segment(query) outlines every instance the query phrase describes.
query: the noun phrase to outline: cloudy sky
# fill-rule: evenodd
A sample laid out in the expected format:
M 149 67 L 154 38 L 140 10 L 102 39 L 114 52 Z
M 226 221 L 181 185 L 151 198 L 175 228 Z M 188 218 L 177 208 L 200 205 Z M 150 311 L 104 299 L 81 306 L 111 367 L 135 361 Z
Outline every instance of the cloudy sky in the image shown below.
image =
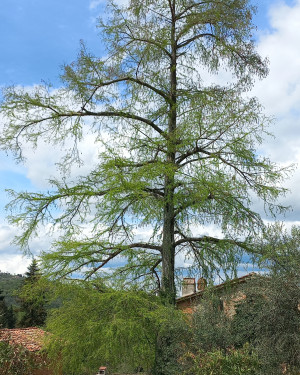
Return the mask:
M 49 1 L 33 0 L 1 0 L 0 15 L 0 87 L 15 84 L 29 87 L 47 80 L 58 86 L 59 67 L 64 63 L 69 63 L 75 59 L 79 49 L 79 40 L 83 39 L 91 50 L 101 56 L 104 52 L 103 46 L 99 42 L 95 25 L 97 17 L 103 12 L 103 0 L 53 0 Z M 258 12 L 254 22 L 258 27 L 256 36 L 258 49 L 261 55 L 270 58 L 270 73 L 267 79 L 257 83 L 254 89 L 254 95 L 258 96 L 265 108 L 265 112 L 275 118 L 271 131 L 276 137 L 265 140 L 263 151 L 275 162 L 286 165 L 300 162 L 300 0 L 257 0 Z M 5 189 L 25 190 L 32 191 L 46 188 L 49 175 L 54 174 L 53 149 L 46 146 L 36 152 L 26 150 L 27 163 L 23 165 L 16 165 L 11 156 L 0 152 L 0 270 L 15 273 L 24 273 L 30 261 L 29 257 L 23 257 L 19 250 L 10 244 L 17 230 L 6 223 L 4 205 L 9 202 Z M 284 218 L 288 226 L 300 223 L 300 169 L 297 169 L 291 178 L 285 182 L 285 187 L 290 188 L 291 192 L 282 202 L 292 206 L 293 210 Z M 49 243 L 46 235 L 32 242 L 32 251 L 37 254 L 41 250 L 47 249 Z M 96 157 L 95 152 L 89 148 L 89 138 L 82 145 L 82 150 L 87 160 L 91 160 Z

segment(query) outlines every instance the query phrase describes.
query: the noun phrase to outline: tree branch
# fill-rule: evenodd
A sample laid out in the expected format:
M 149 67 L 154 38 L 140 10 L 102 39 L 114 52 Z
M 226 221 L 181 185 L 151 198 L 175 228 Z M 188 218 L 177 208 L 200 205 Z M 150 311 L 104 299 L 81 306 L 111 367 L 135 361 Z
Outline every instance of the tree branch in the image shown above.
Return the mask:
M 129 249 L 138 248 L 148 249 L 157 250 L 161 252 L 162 248 L 161 246 L 144 243 L 140 242 L 141 243 L 135 243 L 125 246 L 118 248 L 116 246 L 117 250 L 108 256 L 100 265 L 96 267 L 90 272 L 88 274 L 85 278 L 86 281 L 89 277 L 90 277 L 96 272 L 100 269 L 104 267 L 107 263 L 118 255 L 125 251 Z
M 208 242 L 217 244 L 220 243 L 228 243 L 232 245 L 236 245 L 244 249 L 249 252 L 250 252 L 254 249 L 251 249 L 243 242 L 230 239 L 219 239 L 214 237 L 208 236 L 202 236 L 200 237 L 187 237 L 177 240 L 174 245 L 176 247 L 185 243 L 191 243 Z
M 194 41 L 202 37 L 208 36 L 212 37 L 216 39 L 216 36 L 214 34 L 210 33 L 201 33 L 182 42 L 177 45 L 178 49 L 182 48 Z M 178 37 L 179 40 L 180 36 L 180 34 Z
M 83 112 L 77 112 L 69 114 L 61 114 L 61 116 L 85 116 L 106 117 L 118 117 L 136 120 L 144 123 L 150 126 L 151 127 L 166 139 L 168 139 L 168 135 L 158 126 L 152 121 L 131 113 L 121 111 L 117 111 L 117 112 L 112 111 L 94 112 L 83 109 Z
M 148 88 L 164 98 L 168 103 L 170 103 L 170 99 L 166 93 L 164 91 L 157 88 L 153 86 L 148 83 L 141 80 L 137 78 L 129 77 L 131 76 L 127 76 L 125 77 L 119 78 L 112 80 L 100 83 L 100 84 L 95 85 L 96 90 L 97 89 L 102 87 L 111 85 L 116 83 L 128 81 L 134 82 L 138 84 L 147 88 Z

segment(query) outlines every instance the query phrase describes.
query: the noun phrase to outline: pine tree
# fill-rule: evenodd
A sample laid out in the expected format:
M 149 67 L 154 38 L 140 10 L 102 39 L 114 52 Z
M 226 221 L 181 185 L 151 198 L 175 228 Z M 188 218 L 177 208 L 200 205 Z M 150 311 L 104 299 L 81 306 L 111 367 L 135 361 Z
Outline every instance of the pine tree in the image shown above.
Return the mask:
M 21 327 L 44 326 L 47 314 L 45 307 L 45 296 L 44 292 L 36 288 L 39 280 L 41 276 L 37 261 L 34 258 L 31 264 L 30 264 L 26 273 L 25 272 L 26 279 L 25 277 L 24 285 L 19 295 L 21 305 L 20 310 L 23 314 L 19 324 Z
M 31 264 L 29 266 L 26 273 L 25 274 L 26 279 L 25 282 L 35 283 L 40 277 L 40 271 L 38 265 L 38 263 L 36 259 L 33 259 Z

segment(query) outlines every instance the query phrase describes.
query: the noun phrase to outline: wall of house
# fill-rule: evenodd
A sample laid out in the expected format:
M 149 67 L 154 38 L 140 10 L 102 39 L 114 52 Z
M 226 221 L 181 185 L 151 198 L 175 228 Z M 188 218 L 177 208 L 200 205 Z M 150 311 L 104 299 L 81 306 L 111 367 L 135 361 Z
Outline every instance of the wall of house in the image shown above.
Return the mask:
M 226 316 L 231 318 L 235 315 L 236 311 L 236 305 L 240 302 L 246 299 L 246 295 L 240 291 L 237 292 L 228 296 L 225 297 L 227 298 L 221 298 L 221 299 L 223 303 L 223 310 Z
M 233 317 L 235 313 L 235 307 L 238 303 L 246 298 L 246 296 L 243 292 L 238 290 L 235 286 L 230 294 L 226 288 L 218 291 L 220 299 L 220 307 L 222 306 L 224 313 L 229 317 Z M 198 297 L 190 296 L 192 297 L 177 301 L 177 308 L 187 314 L 193 314 L 197 309 L 200 304 L 201 306 L 201 296 L 196 296 Z
M 190 299 L 182 301 L 181 301 L 177 303 L 177 308 L 187 314 L 191 314 L 194 313 L 197 305 Z

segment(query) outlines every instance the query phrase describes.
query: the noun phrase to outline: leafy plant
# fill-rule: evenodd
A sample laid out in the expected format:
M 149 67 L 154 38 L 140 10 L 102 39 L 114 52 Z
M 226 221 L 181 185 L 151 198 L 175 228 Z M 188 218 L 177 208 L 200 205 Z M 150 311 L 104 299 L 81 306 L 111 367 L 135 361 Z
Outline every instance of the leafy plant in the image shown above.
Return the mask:
M 32 262 L 29 266 L 27 271 L 25 275 L 24 283 L 22 287 L 17 294 L 19 298 L 21 318 L 18 324 L 21 327 L 44 326 L 47 314 L 46 307 L 46 298 L 45 289 L 43 289 L 43 282 L 39 282 L 41 278 L 41 274 L 37 262 L 34 258 Z
M 234 335 L 236 345 L 240 345 L 248 340 L 256 349 L 262 368 L 262 374 L 281 374 L 281 366 L 285 366 L 290 371 L 300 371 L 300 313 L 299 306 L 300 296 L 299 279 L 286 274 L 280 274 L 258 278 L 244 290 L 248 297 L 236 307 L 237 312 L 232 322 L 232 331 Z
M 196 354 L 191 353 L 187 353 L 183 359 L 188 363 L 189 363 L 188 368 L 183 374 L 188 375 L 256 375 L 259 368 L 259 361 L 257 355 L 251 351 L 248 345 L 246 345 L 240 349 L 235 349 L 231 348 L 226 350 L 217 349 L 210 351 L 199 350 Z
M 95 370 L 101 365 L 107 365 L 111 370 L 127 372 L 133 371 L 137 368 L 143 368 L 145 372 L 153 369 L 159 333 L 168 331 L 172 321 L 174 325 L 184 325 L 184 319 L 181 313 L 162 304 L 159 298 L 139 291 L 115 291 L 109 290 L 102 293 L 95 289 L 93 285 L 88 283 L 83 285 L 60 285 L 58 293 L 62 296 L 62 306 L 52 310 L 47 322 L 47 330 L 53 334 L 49 336 L 48 351 L 54 363 L 56 357 L 61 357 L 64 372 L 70 374 L 81 374 Z
M 9 345 L 9 343 L 5 341 L 0 341 L 0 375 L 32 375 L 32 370 L 40 368 L 43 362 L 39 361 L 38 357 L 34 354 L 28 351 L 23 347 L 19 345 Z

